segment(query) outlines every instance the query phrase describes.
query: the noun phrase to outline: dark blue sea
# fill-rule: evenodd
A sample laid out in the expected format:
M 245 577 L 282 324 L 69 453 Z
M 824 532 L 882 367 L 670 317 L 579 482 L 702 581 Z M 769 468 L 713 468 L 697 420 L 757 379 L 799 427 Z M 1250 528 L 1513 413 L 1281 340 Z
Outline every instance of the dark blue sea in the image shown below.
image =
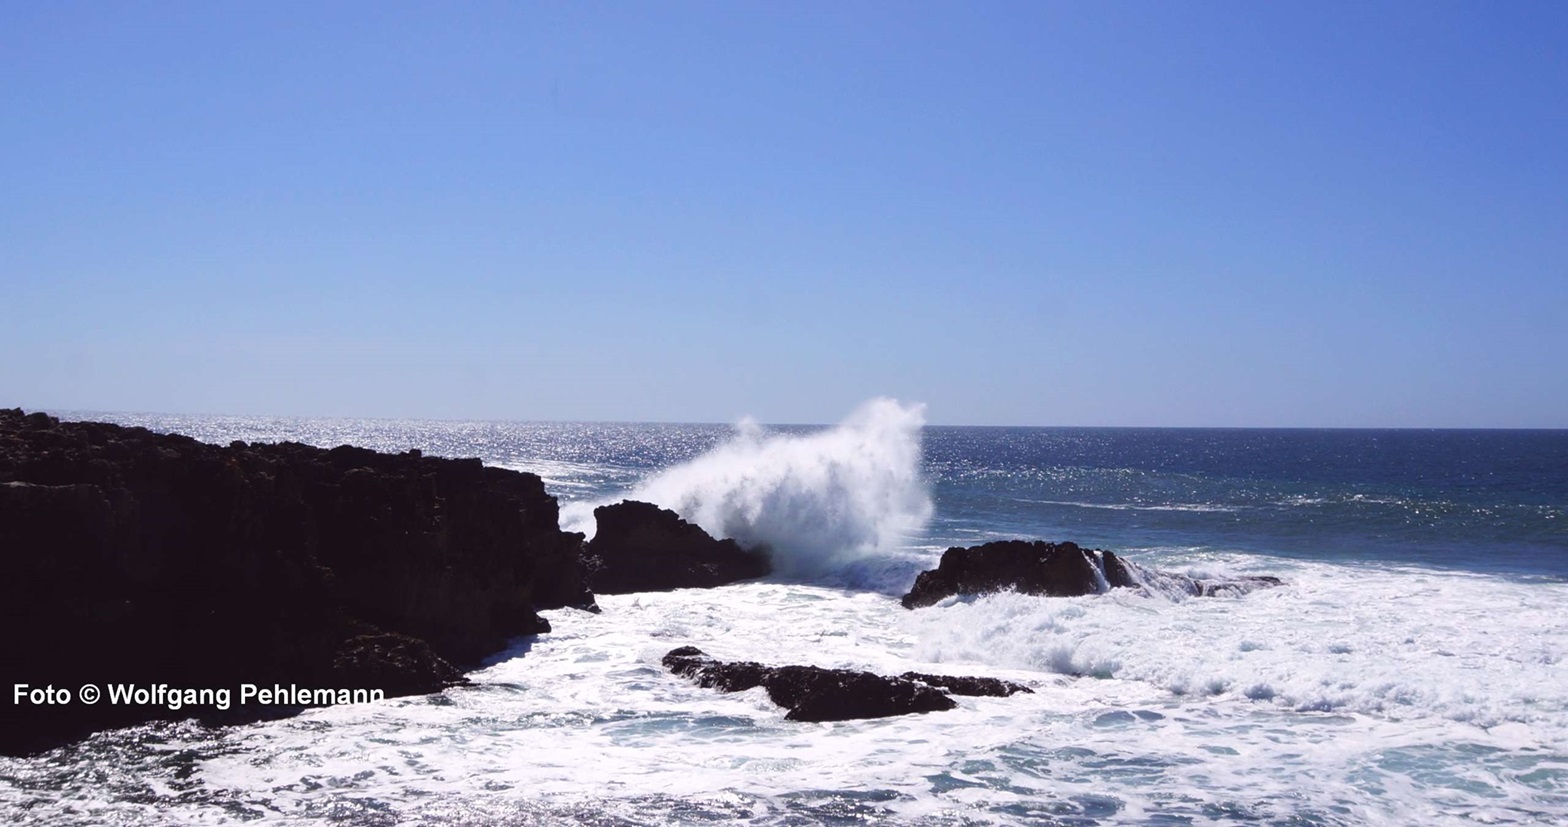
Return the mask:
M 774 547 L 779 571 L 763 581 L 713 590 L 602 597 L 605 613 L 548 612 L 554 631 L 525 642 L 473 675 L 476 686 L 433 696 L 311 711 L 289 720 L 212 731 L 190 721 L 112 732 L 34 759 L 0 759 L 0 816 L 29 823 L 666 824 L 1559 824 L 1568 814 L 1568 431 L 999 428 L 926 426 L 921 408 L 877 399 L 834 426 L 529 423 L 80 414 L 219 442 L 292 440 L 466 457 L 540 474 L 562 502 L 565 527 L 591 533 L 593 505 L 631 496 L 667 505 L 713 532 Z M 715 694 L 663 672 L 658 657 L 687 643 L 723 658 L 868 669 L 993 675 L 1030 684 L 1035 695 L 965 701 L 951 713 L 808 726 L 788 721 L 761 693 Z M 1200 576 L 1275 574 L 1285 585 L 1233 597 L 1191 598 L 1150 585 L 1074 599 L 989 594 L 908 612 L 896 599 L 948 547 L 1016 536 L 1111 549 L 1142 566 Z
M 1386 562 L 1527 575 L 1568 576 L 1568 431 L 1385 430 L 936 428 L 926 430 L 926 453 L 942 526 L 954 533 L 1044 535 L 1118 548 L 1191 547 L 1339 562 Z

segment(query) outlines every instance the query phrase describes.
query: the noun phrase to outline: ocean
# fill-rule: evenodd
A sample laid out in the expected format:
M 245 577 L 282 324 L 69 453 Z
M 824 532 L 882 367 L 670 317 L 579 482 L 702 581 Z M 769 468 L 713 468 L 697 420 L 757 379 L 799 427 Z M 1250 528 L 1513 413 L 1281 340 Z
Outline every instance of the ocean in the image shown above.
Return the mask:
M 462 457 L 540 474 L 562 502 L 565 527 L 591 532 L 593 505 L 632 496 L 669 506 L 715 533 L 774 547 L 778 572 L 762 581 L 713 589 L 600 597 L 603 612 L 546 611 L 554 631 L 518 641 L 470 676 L 475 685 L 432 695 L 316 709 L 286 720 L 216 729 L 187 720 L 111 731 L 33 758 L 0 758 L 0 821 L 45 824 L 220 824 L 260 821 L 364 825 L 426 824 L 1399 825 L 1568 823 L 1568 431 L 1091 429 L 924 426 L 921 408 L 876 399 L 836 426 L 453 422 L 66 413 L 190 435 L 210 442 L 288 440 Z M 1198 576 L 1275 574 L 1285 585 L 1236 597 L 1192 598 L 1156 584 L 1084 597 L 966 596 L 909 612 L 897 600 L 946 547 L 1009 538 L 1064 540 L 1114 551 L 1144 566 Z M 725 660 L 996 676 L 1030 685 L 1035 694 L 962 699 L 952 712 L 814 725 L 791 722 L 758 690 L 726 696 L 665 672 L 661 655 L 686 644 Z

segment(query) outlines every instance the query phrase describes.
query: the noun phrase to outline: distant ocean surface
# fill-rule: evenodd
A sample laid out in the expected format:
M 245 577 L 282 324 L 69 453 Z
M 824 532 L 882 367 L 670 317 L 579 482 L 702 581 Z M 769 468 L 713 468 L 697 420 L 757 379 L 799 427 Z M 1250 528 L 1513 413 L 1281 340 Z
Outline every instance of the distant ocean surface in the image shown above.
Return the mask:
M 924 427 L 919 409 L 880 400 L 833 427 L 461 422 L 74 414 L 219 442 L 287 440 L 464 457 L 540 474 L 562 502 L 565 527 L 591 532 L 592 505 L 631 496 L 663 503 L 715 532 L 775 547 L 780 572 L 764 581 L 713 590 L 601 597 L 604 613 L 546 612 L 555 631 L 518 644 L 472 677 L 477 685 L 432 696 L 310 711 L 289 720 L 216 730 L 188 721 L 105 733 L 34 759 L 0 759 L 0 820 L 46 824 L 214 824 L 260 820 L 356 824 L 1136 824 L 1179 825 L 1568 824 L 1568 431 L 1246 430 Z M 1147 566 L 1193 574 L 1274 574 L 1287 584 L 1238 597 L 1190 599 L 1151 587 L 1073 599 L 994 594 L 906 612 L 896 600 L 946 547 L 1007 538 L 1062 540 L 1113 550 Z M 658 658 L 686 643 L 720 658 L 868 669 L 992 675 L 1031 684 L 1036 695 L 963 699 L 952 712 L 832 724 L 792 723 L 758 691 L 725 696 L 665 673 Z

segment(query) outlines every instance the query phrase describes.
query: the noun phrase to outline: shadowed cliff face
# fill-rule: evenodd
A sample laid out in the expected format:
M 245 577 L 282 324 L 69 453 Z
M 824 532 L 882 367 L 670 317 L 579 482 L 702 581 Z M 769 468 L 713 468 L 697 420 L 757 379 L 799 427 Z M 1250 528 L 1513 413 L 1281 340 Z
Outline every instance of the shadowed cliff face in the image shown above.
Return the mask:
M 708 588 L 765 576 L 772 570 L 767 549 L 743 549 L 734 539 L 715 539 L 703 529 L 680 518 L 675 512 L 645 502 L 623 501 L 613 505 L 600 506 L 594 510 L 597 528 L 595 537 L 585 545 L 584 559 L 589 585 L 596 594 L 613 594 L 693 588 Z
M 157 707 L 114 705 L 19 706 L 10 702 L 13 683 L 76 689 L 84 683 L 165 683 L 175 687 L 234 688 L 240 683 L 382 688 L 388 696 L 435 691 L 462 678 L 452 664 L 471 664 L 503 647 L 508 638 L 547 630 L 535 609 L 592 605 L 580 572 L 581 535 L 560 532 L 557 505 L 536 475 L 485 467 L 478 461 L 390 455 L 349 447 L 325 450 L 299 444 L 211 446 L 188 438 L 99 423 L 61 423 L 43 415 L 0 409 L 0 599 L 6 626 L 0 630 L 1 751 L 19 751 L 109 726 L 180 715 Z

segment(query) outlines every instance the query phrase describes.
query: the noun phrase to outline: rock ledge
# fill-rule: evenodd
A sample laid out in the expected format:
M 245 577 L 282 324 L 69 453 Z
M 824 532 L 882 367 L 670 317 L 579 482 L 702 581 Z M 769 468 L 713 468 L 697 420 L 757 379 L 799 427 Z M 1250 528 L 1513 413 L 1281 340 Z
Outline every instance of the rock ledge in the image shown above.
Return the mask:
M 719 662 L 693 646 L 676 648 L 665 655 L 661 663 L 672 672 L 695 680 L 700 686 L 738 693 L 762 685 L 774 703 L 789 710 L 786 719 L 807 722 L 865 719 L 953 709 L 956 705 L 948 694 L 1005 696 L 1020 692 L 1032 692 L 1026 687 L 997 679 L 928 675 L 909 673 L 899 677 L 888 677 L 861 671 L 802 666 L 769 667 L 755 662 Z

